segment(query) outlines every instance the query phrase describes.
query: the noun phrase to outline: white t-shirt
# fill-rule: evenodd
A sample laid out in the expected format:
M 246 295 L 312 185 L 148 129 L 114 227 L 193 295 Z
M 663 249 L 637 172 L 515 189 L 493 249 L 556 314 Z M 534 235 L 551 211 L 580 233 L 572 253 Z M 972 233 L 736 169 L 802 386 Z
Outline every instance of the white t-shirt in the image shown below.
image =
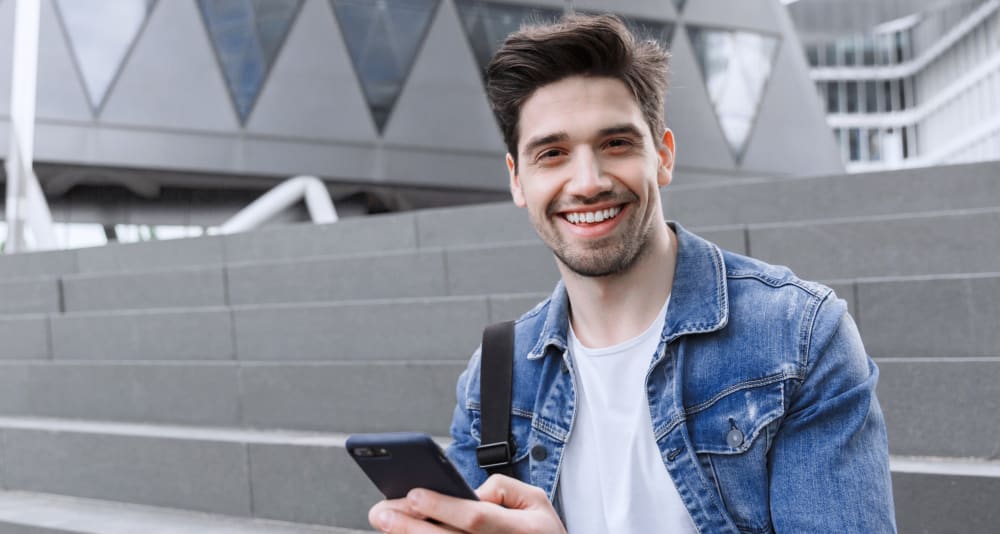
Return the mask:
M 583 346 L 570 328 L 569 349 L 576 372 L 577 409 L 571 437 L 565 449 L 559 485 L 560 498 L 567 529 L 570 534 L 588 534 L 666 532 L 674 534 L 697 534 L 696 529 L 666 469 L 654 439 L 645 386 L 646 373 L 658 346 L 665 321 L 668 299 L 653 324 L 635 338 L 607 348 L 593 349 Z

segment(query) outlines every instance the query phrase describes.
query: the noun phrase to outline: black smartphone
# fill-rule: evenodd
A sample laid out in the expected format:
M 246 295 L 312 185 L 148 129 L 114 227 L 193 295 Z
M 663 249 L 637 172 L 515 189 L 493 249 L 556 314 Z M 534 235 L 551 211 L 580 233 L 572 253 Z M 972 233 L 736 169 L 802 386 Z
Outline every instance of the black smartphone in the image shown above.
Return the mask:
M 349 436 L 346 442 L 346 450 L 381 492 L 389 499 L 404 498 L 411 489 L 423 488 L 454 497 L 477 500 L 477 496 L 437 444 L 427 434 L 414 432 L 358 434 Z

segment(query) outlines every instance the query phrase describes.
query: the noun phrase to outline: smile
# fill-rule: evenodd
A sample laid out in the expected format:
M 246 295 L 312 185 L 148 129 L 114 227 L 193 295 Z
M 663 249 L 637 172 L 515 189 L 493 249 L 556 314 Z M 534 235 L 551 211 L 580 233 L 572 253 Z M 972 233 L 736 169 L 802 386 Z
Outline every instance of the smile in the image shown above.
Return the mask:
M 563 214 L 564 219 L 574 225 L 598 223 L 615 218 L 621 211 L 622 208 L 619 206 L 600 210 L 584 212 L 572 212 Z

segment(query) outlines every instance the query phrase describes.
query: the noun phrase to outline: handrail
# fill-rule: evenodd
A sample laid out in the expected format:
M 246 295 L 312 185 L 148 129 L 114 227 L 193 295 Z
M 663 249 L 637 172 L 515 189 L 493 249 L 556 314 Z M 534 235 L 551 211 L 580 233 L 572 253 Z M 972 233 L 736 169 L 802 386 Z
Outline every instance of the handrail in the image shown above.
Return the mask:
M 319 224 L 338 222 L 338 215 L 325 184 L 315 176 L 299 175 L 288 179 L 273 188 L 247 206 L 220 226 L 219 234 L 231 234 L 254 229 L 303 198 L 312 222 Z

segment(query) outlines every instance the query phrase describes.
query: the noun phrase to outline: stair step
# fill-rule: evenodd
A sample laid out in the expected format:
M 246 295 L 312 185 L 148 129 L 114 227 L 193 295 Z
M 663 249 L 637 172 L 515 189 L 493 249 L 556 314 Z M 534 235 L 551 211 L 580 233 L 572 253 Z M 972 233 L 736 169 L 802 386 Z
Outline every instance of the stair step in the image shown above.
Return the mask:
M 0 491 L 0 532 L 7 534 L 155 534 L 200 534 L 208 532 L 215 534 L 359 534 L 371 531 L 298 524 L 279 521 L 225 516 L 110 501 L 41 493 L 14 491 Z
M 996 507 L 997 497 L 1000 493 L 1000 461 L 985 462 L 943 458 L 893 457 L 891 461 L 895 507 L 898 531 L 907 534 L 932 534 L 948 532 L 994 532 L 1000 521 L 1000 508 Z
M 233 516 L 353 528 L 367 528 L 367 509 L 382 497 L 344 450 L 345 434 L 241 430 L 221 427 L 209 428 L 143 424 L 128 424 L 31 418 L 0 418 L 0 426 L 5 462 L 4 484 L 6 489 L 107 500 Z

